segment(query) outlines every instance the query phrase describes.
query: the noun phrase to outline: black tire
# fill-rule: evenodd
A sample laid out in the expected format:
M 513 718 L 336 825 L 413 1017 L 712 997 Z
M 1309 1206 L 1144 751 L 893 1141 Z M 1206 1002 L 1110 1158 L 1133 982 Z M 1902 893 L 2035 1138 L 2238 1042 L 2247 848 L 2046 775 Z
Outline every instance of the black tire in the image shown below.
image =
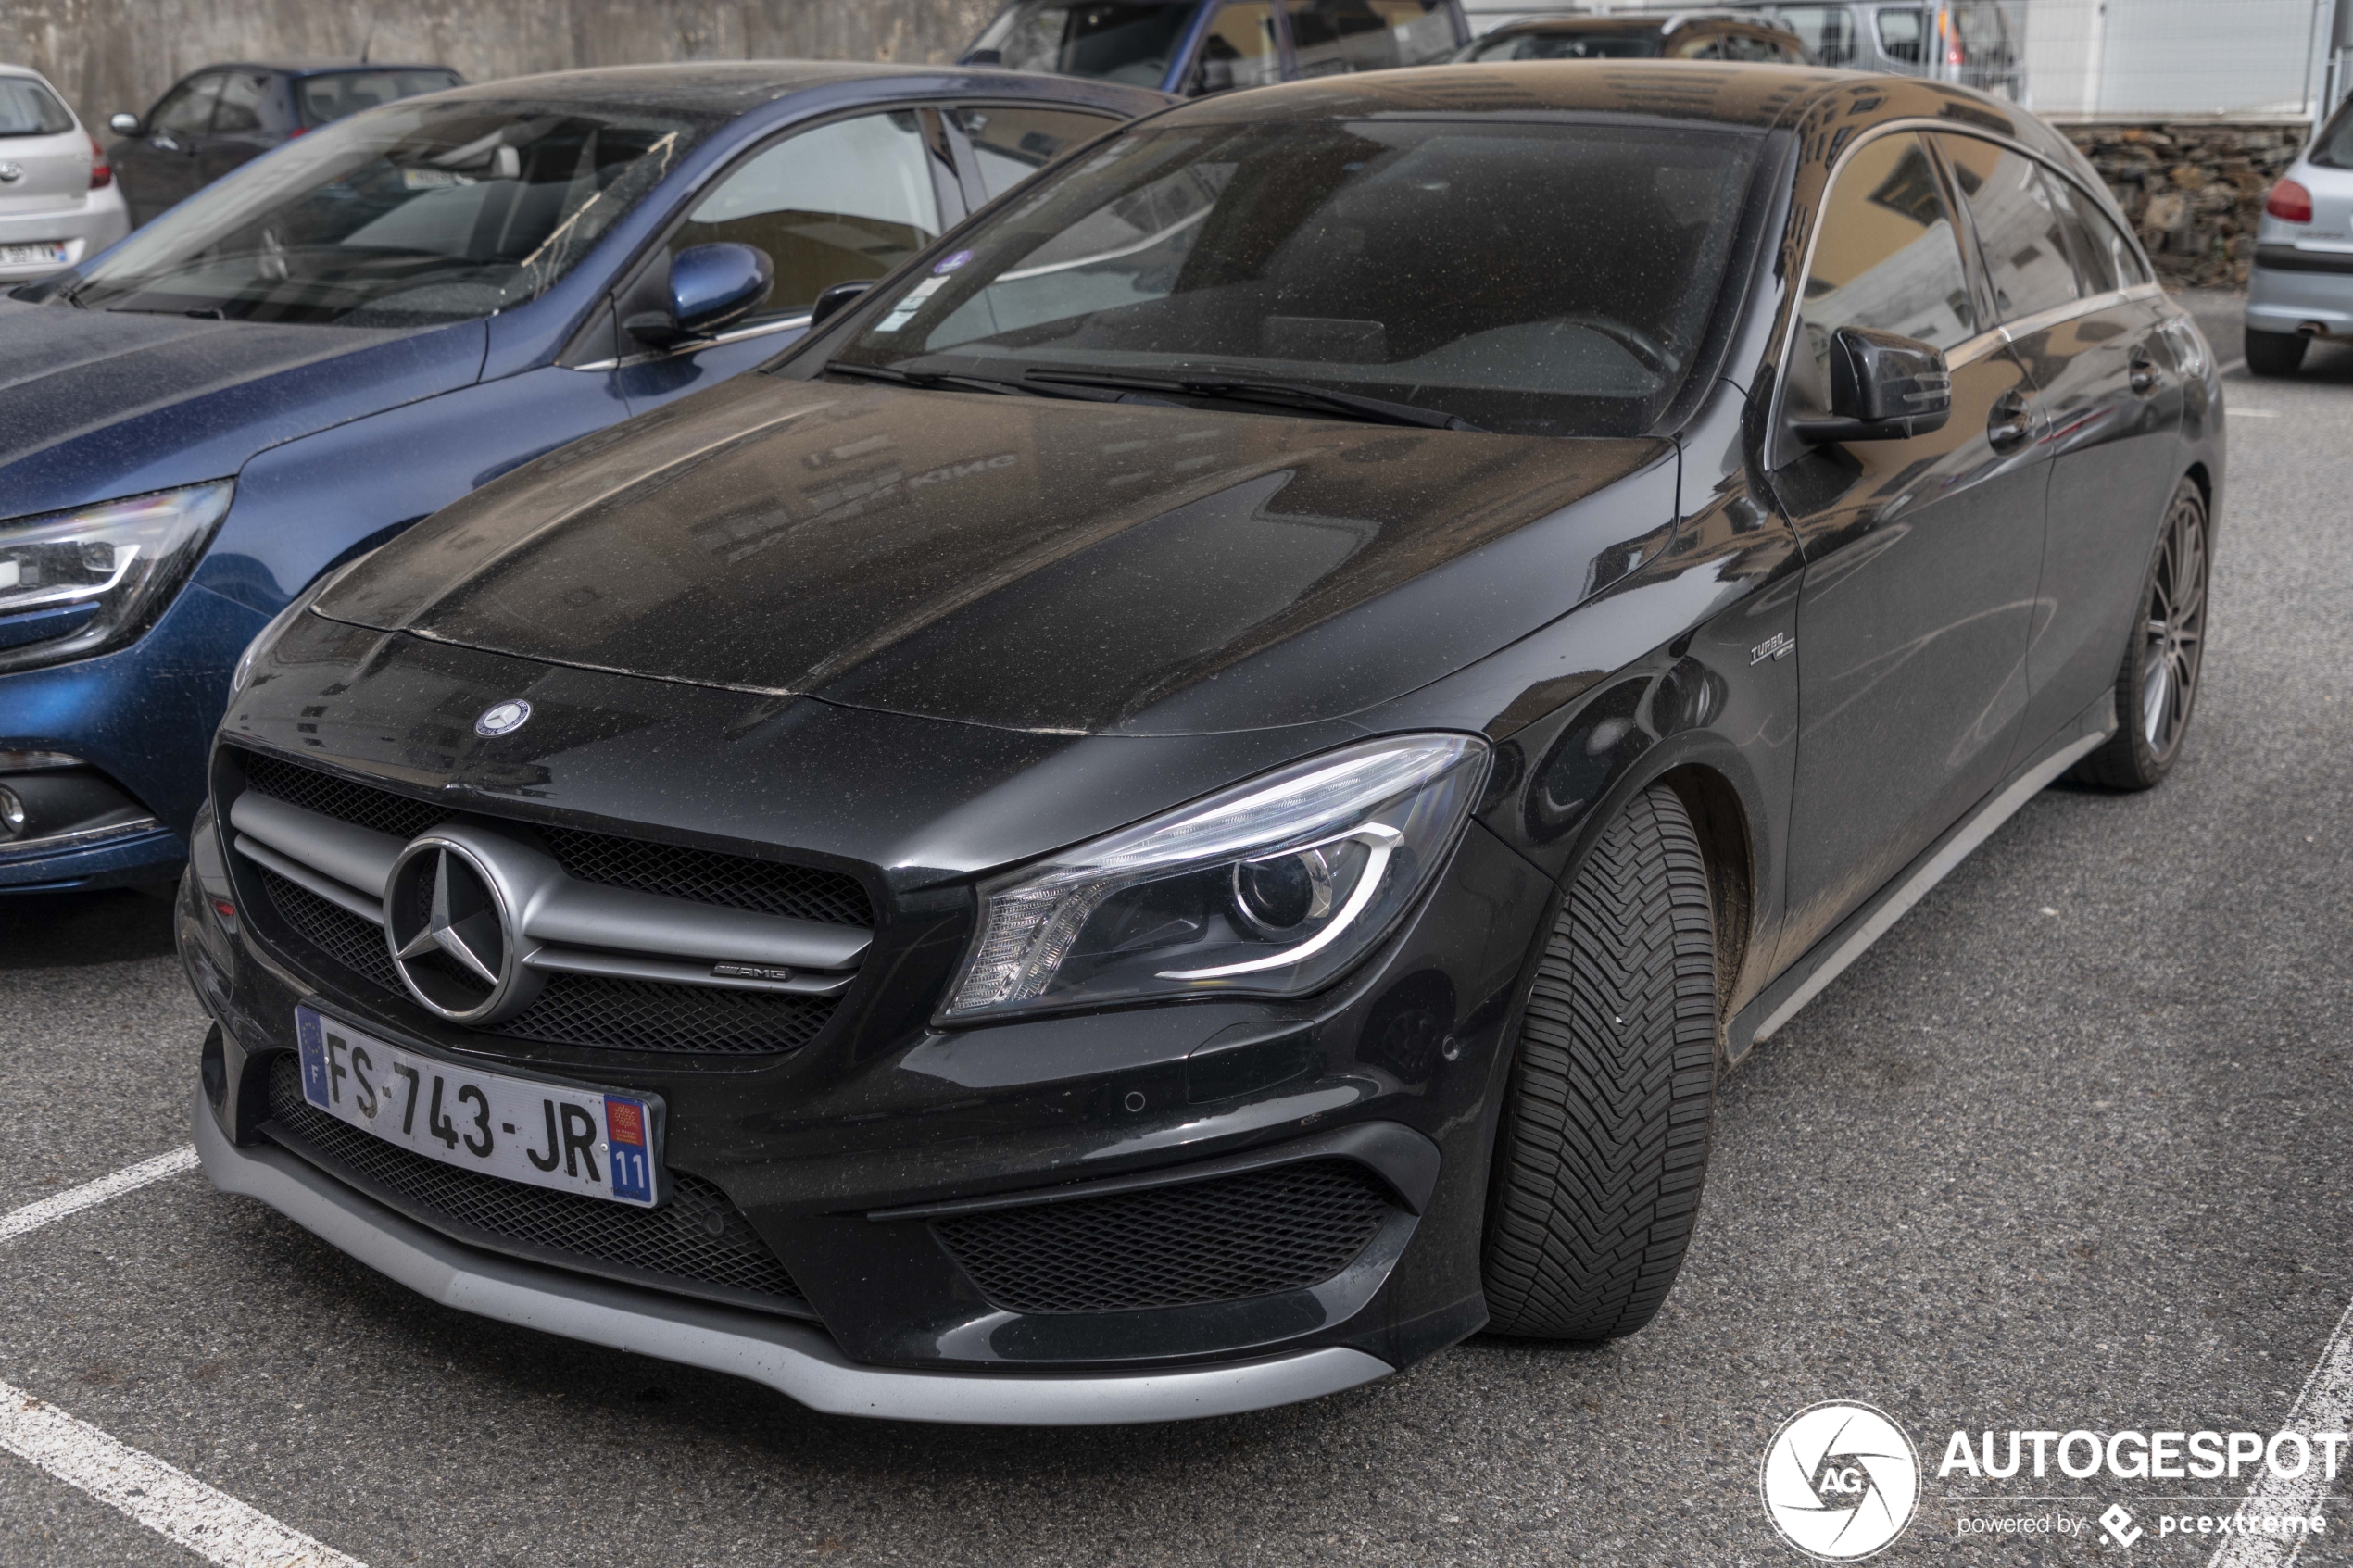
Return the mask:
M 1655 1317 L 1675 1281 L 1693 1231 L 1708 1155 L 1717 1074 L 1717 985 L 1713 918 L 1705 867 L 1690 818 L 1672 790 L 1656 784 L 1634 799 L 1604 832 L 1559 906 L 1521 1026 L 1501 1123 L 1485 1242 L 1484 1280 L 1491 1332 L 1592 1342 L 1634 1333 Z
M 2082 782 L 2116 791 L 2138 791 L 2154 787 L 2168 775 L 2178 759 L 2195 705 L 2202 666 L 2211 562 L 2211 534 L 2203 494 L 2192 480 L 2183 480 L 2172 495 L 2145 581 L 2114 689 L 2118 726 L 2109 740 L 2078 764 L 2072 775 Z
M 2245 357 L 2250 372 L 2263 376 L 2290 376 L 2297 371 L 2305 357 L 2309 340 L 2301 334 L 2271 332 L 2248 328 L 2245 333 Z

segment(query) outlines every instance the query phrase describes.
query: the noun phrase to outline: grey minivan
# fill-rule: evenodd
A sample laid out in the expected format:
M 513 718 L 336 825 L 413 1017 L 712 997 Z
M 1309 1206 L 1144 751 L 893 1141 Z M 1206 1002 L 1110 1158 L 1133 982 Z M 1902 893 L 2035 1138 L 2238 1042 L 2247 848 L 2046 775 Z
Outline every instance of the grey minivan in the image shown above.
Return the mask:
M 1947 80 L 2018 100 L 2023 90 L 2022 53 L 2016 32 L 1997 0 L 1718 0 L 1740 9 L 1766 12 L 1791 26 L 1818 65 Z
M 959 63 L 1097 78 L 1190 96 L 1286 81 L 1442 62 L 1471 36 L 1459 0 L 1013 0 L 984 29 Z

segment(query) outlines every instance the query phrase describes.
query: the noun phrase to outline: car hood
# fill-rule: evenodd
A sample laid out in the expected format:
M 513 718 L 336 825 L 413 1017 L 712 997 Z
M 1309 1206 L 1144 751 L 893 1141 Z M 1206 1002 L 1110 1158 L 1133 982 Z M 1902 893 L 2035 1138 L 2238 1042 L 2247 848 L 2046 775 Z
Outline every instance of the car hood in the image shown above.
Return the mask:
M 1667 441 L 1554 439 L 1427 431 L 1246 412 L 845 385 L 752 374 L 550 456 L 466 497 L 386 547 L 321 599 L 328 618 L 543 661 L 1012 728 L 1072 733 L 1189 734 L 1309 722 L 1350 714 L 1437 678 L 1556 617 L 1674 524 L 1675 448 Z
M 0 300 L 0 514 L 19 516 L 235 473 L 258 451 L 366 414 L 470 383 L 479 376 L 487 336 L 481 321 L 416 331 L 296 326 L 76 308 Z

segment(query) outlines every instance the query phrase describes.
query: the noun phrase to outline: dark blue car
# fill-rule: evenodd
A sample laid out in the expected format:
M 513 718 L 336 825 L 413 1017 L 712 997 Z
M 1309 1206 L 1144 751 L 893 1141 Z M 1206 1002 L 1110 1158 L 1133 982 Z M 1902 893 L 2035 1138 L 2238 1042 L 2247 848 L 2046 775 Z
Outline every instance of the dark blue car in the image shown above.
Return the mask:
M 485 84 L 394 103 L 316 131 L 248 165 L 77 270 L 0 298 L 0 892 L 149 884 L 175 875 L 204 787 L 203 756 L 240 650 L 303 587 L 460 495 L 549 450 L 767 359 L 806 330 L 816 297 L 834 284 L 881 277 L 964 216 L 1070 146 L 1169 100 L 1118 84 L 970 69 L 754 62 L 601 69 Z

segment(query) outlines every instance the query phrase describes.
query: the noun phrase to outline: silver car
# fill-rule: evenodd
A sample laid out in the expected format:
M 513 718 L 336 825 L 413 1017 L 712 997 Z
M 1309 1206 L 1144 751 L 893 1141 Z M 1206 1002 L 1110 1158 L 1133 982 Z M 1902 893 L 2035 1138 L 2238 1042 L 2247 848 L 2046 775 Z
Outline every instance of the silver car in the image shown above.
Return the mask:
M 2353 99 L 2338 107 L 2303 154 L 2270 192 L 2259 228 L 2246 314 L 2246 356 L 2249 370 L 2259 375 L 2288 375 L 2299 368 L 2309 342 L 2316 338 L 2353 340 Z
M 2023 82 L 2017 20 L 1998 0 L 1718 0 L 1745 10 L 1767 13 L 1794 30 L 1818 65 L 1952 81 L 2016 100 L 2020 97 Z
M 130 226 L 127 211 L 105 155 L 65 102 L 43 76 L 31 70 L 0 63 L 0 286 L 43 277 L 79 263 L 127 235 Z

